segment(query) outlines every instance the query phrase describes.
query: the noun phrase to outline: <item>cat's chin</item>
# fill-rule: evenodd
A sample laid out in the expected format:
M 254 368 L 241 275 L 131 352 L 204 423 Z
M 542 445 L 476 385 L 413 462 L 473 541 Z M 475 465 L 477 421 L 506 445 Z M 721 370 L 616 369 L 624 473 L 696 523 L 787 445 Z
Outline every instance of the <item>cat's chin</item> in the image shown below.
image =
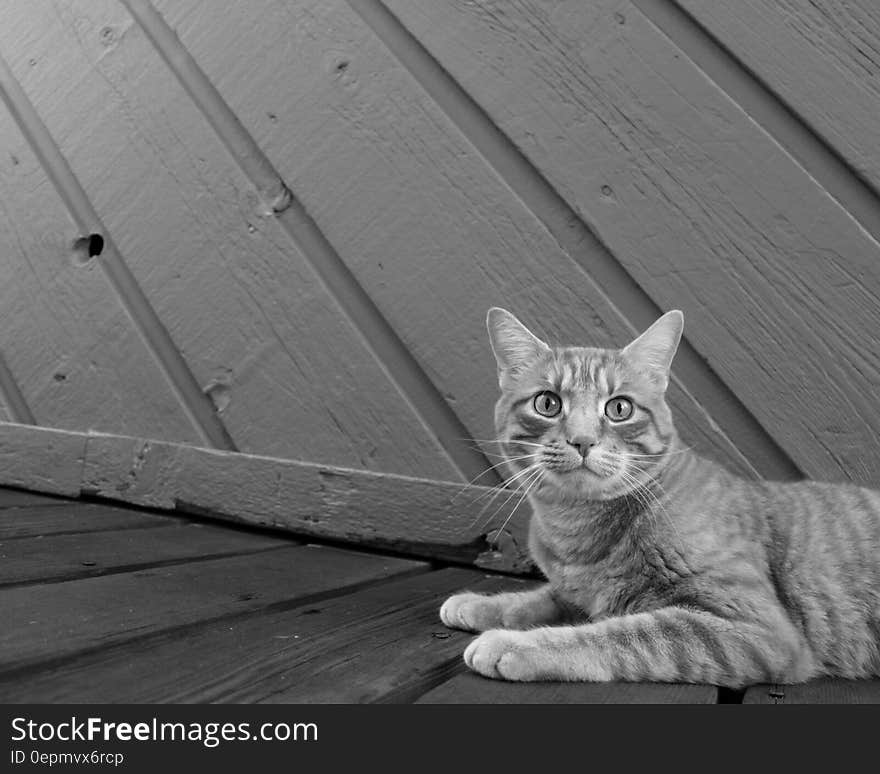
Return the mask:
M 556 490 L 561 494 L 584 500 L 609 500 L 620 496 L 619 487 L 615 476 L 606 476 L 584 467 L 579 467 L 566 471 L 548 471 L 549 475 L 544 487 L 550 487 Z

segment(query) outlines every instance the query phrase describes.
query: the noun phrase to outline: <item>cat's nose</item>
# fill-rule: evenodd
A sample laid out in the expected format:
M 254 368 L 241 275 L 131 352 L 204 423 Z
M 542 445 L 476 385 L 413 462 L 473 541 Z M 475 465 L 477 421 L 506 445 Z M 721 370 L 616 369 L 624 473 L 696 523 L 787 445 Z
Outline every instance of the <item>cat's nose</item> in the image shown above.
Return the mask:
M 568 439 L 567 443 L 576 448 L 580 455 L 585 458 L 590 452 L 593 447 L 595 447 L 598 442 L 596 438 L 589 436 L 577 436 L 571 439 Z

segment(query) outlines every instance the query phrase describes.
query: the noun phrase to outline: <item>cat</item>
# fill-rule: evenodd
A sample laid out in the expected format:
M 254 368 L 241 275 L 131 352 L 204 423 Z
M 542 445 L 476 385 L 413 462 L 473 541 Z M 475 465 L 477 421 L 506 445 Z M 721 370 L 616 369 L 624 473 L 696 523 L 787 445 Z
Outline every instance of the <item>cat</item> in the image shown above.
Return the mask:
M 573 347 L 551 349 L 506 310 L 491 308 L 486 320 L 502 393 L 495 409 L 496 430 L 515 480 L 526 492 L 532 508 L 528 550 L 548 582 L 529 591 L 488 595 L 461 592 L 443 603 L 439 617 L 449 627 L 482 633 L 467 646 L 463 657 L 468 667 L 487 677 L 512 680 L 703 682 L 736 689 L 759 682 L 797 683 L 821 676 L 859 678 L 880 674 L 880 492 L 849 484 L 746 480 L 681 444 L 664 394 L 683 327 L 683 313 L 670 310 L 622 350 Z

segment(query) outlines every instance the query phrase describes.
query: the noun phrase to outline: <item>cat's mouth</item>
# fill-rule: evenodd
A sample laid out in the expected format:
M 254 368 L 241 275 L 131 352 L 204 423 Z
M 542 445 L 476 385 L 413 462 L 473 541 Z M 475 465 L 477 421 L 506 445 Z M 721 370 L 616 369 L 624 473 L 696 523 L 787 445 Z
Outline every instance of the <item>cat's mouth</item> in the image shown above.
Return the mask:
M 591 459 L 587 457 L 556 472 L 569 475 L 581 475 L 586 474 L 588 477 L 596 479 L 607 479 L 612 477 L 616 471 L 610 464 L 600 461 Z
M 614 470 L 607 465 L 601 465 L 600 463 L 592 462 L 586 457 L 582 462 L 581 467 L 591 474 L 600 478 L 608 478 L 613 474 Z

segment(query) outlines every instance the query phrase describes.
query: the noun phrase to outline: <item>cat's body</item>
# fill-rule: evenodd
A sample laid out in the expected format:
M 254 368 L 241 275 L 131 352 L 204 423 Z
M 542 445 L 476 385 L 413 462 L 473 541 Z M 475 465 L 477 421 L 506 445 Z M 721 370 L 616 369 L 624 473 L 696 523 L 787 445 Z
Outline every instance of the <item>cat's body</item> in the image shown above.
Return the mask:
M 669 367 L 681 330 L 680 314 L 667 315 L 629 347 L 619 352 L 571 348 L 551 351 L 507 313 L 492 310 L 489 324 L 503 392 L 495 412 L 499 435 L 532 504 L 529 550 L 549 583 L 531 592 L 490 596 L 459 594 L 446 602 L 440 615 L 449 626 L 485 632 L 468 646 L 464 659 L 473 669 L 489 676 L 516 679 L 689 681 L 738 686 L 760 681 L 799 682 L 822 674 L 857 678 L 880 674 L 880 493 L 862 487 L 808 482 L 784 483 L 746 480 L 680 446 L 664 397 Z

